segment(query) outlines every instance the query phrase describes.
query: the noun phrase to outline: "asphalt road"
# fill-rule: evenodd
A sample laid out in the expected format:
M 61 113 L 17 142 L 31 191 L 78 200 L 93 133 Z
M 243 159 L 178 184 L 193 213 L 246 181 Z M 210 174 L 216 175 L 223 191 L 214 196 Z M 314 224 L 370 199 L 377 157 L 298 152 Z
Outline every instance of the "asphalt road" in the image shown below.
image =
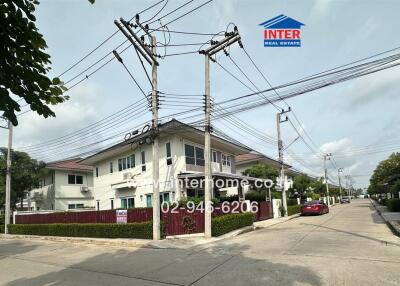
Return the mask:
M 32 286 L 53 285 L 226 285 L 400 285 L 400 239 L 394 236 L 377 214 L 367 199 L 354 200 L 351 204 L 332 207 L 329 214 L 316 217 L 301 217 L 264 229 L 249 233 L 228 240 L 186 250 L 180 249 L 148 249 L 120 248 L 56 242 L 37 242 L 17 240 L 0 240 L 0 285 L 27 285 Z

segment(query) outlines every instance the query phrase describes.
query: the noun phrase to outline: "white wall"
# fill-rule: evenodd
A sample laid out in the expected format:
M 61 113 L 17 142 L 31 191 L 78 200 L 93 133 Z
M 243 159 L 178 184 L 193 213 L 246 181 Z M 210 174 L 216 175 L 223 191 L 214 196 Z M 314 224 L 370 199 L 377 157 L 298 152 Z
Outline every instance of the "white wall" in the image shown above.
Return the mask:
M 135 199 L 135 207 L 146 207 L 146 195 L 152 194 L 152 145 L 142 145 L 133 150 L 122 153 L 107 160 L 102 161 L 95 165 L 98 169 L 100 175 L 96 178 L 96 169 L 94 169 L 94 199 L 97 205 L 98 200 L 101 211 L 102 210 L 111 208 L 111 199 L 114 199 L 114 208 L 121 208 L 121 198 L 132 197 Z M 177 190 L 173 195 L 174 187 L 172 178 L 176 178 L 178 171 L 185 170 L 185 164 L 183 151 L 180 140 L 176 136 L 171 136 L 160 140 L 159 145 L 160 149 L 159 154 L 160 159 L 159 163 L 160 167 L 159 175 L 160 179 L 160 193 L 169 193 L 170 199 L 178 199 L 180 195 Z M 135 167 L 128 170 L 118 171 L 118 158 L 127 157 L 135 153 Z M 132 181 L 136 181 L 136 188 L 132 188 L 118 189 L 116 184 L 124 182 L 123 173 L 129 173 L 133 175 Z M 166 144 L 168 141 L 171 145 L 172 165 L 167 165 L 166 156 Z M 146 166 L 146 170 L 142 172 L 141 157 L 141 151 L 145 151 Z M 113 173 L 110 173 L 110 162 L 113 162 Z
M 33 207 L 34 210 L 39 210 L 50 210 L 54 208 L 54 185 L 51 184 L 40 188 L 32 189 L 30 192 L 31 204 L 31 208 Z
M 93 177 L 92 173 L 76 171 L 60 170 L 54 170 L 51 175 L 46 176 L 43 181 L 46 185 L 43 187 L 31 190 L 30 194 L 31 198 L 31 205 L 36 211 L 38 207 L 41 210 L 61 210 L 63 211 L 68 210 L 68 204 L 84 204 L 85 207 L 94 207 L 93 192 Z M 68 174 L 75 175 L 81 175 L 83 178 L 83 184 L 75 185 L 68 184 Z M 87 192 L 81 192 L 81 186 L 89 187 L 91 191 Z M 39 199 L 34 198 L 35 193 L 39 194 Z
M 94 195 L 95 207 L 99 206 L 100 210 L 111 209 L 111 199 L 113 199 L 114 208 L 121 208 L 121 199 L 133 197 L 135 201 L 135 207 L 147 207 L 146 195 L 151 195 L 153 191 L 152 178 L 152 145 L 142 145 L 130 151 L 123 152 L 111 158 L 101 161 L 94 165 Z M 185 190 L 180 188 L 177 178 L 178 174 L 184 172 L 192 173 L 199 172 L 204 172 L 204 167 L 191 165 L 186 166 L 185 153 L 184 145 L 188 144 L 204 148 L 202 145 L 192 143 L 191 141 L 175 135 L 160 137 L 159 148 L 159 161 L 160 193 L 168 193 L 171 201 L 176 201 L 185 195 Z M 128 170 L 118 171 L 118 159 L 126 157 L 135 153 L 135 167 Z M 124 185 L 126 181 L 123 177 L 123 173 L 129 173 L 134 176 L 131 182 L 137 187 L 125 188 L 118 188 L 118 184 Z M 166 153 L 166 142 L 170 142 L 171 146 L 172 164 L 167 166 Z M 141 153 L 143 150 L 146 155 L 146 171 L 142 172 L 141 167 Z M 213 169 L 220 172 L 220 168 L 219 163 L 213 163 Z M 110 162 L 113 162 L 113 173 L 110 173 Z M 99 176 L 96 178 L 96 167 L 98 168 Z M 232 168 L 226 168 L 224 172 L 230 172 Z M 234 160 L 234 156 L 230 157 Z

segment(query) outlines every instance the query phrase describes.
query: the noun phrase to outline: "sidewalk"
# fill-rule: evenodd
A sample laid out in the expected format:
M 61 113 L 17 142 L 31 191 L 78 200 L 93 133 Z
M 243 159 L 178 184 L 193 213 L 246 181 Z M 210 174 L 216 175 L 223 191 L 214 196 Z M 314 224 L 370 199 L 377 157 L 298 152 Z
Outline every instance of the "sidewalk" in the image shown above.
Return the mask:
M 257 228 L 266 228 L 271 226 L 274 225 L 286 222 L 287 221 L 296 218 L 300 216 L 300 214 L 296 214 L 286 217 L 275 218 L 261 221 L 255 222 L 254 221 L 254 226 Z
M 255 222 L 253 226 L 250 226 L 239 229 L 233 231 L 218 237 L 214 237 L 207 239 L 201 234 L 187 235 L 172 237 L 157 241 L 142 239 L 117 239 L 95 238 L 65 237 L 47 236 L 25 235 L 8 235 L 0 234 L 0 239 L 19 239 L 36 241 L 67 242 L 79 244 L 83 244 L 103 246 L 104 245 L 114 247 L 124 247 L 166 249 L 187 249 L 212 243 L 237 236 L 244 233 L 250 232 L 256 229 L 266 228 L 278 224 L 285 222 L 300 216 L 296 214 L 291 216 L 271 219 Z
M 388 225 L 396 235 L 400 237 L 400 212 L 390 212 L 386 206 L 383 206 L 375 202 L 376 201 L 371 200 L 371 202 L 377 211 L 378 213 L 382 218 Z
M 75 237 L 68 237 L 48 236 L 26 235 L 0 234 L 0 240 L 4 239 L 5 240 L 10 239 L 12 240 L 19 239 L 37 241 L 63 242 L 67 242 L 79 244 L 85 244 L 102 246 L 104 245 L 108 246 L 123 247 L 133 247 L 137 248 L 141 247 L 145 247 L 152 241 L 145 239 L 117 239 L 97 238 Z

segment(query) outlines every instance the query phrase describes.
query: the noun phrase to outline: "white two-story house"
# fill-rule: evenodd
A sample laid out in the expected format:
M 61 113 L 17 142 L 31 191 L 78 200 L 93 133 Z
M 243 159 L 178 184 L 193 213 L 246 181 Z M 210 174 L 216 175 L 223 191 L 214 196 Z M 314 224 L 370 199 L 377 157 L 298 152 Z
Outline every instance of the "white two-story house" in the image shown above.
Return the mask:
M 153 179 L 152 166 L 152 143 L 150 131 L 146 131 L 127 140 L 95 154 L 84 159 L 80 163 L 93 166 L 94 184 L 94 198 L 97 210 L 119 208 L 148 207 L 152 206 Z M 204 131 L 185 124 L 175 120 L 159 125 L 159 175 L 160 197 L 161 202 L 166 201 L 172 202 L 184 197 L 200 197 L 204 195 L 204 186 L 187 183 L 204 178 Z M 213 178 L 223 179 L 230 178 L 243 178 L 243 176 L 235 174 L 235 155 L 247 153 L 251 150 L 241 144 L 231 142 L 216 136 L 211 135 L 212 156 L 211 154 Z M 214 188 L 214 196 L 222 195 L 225 186 Z
M 77 158 L 73 159 L 65 160 L 49 163 L 45 166 L 47 170 L 46 175 L 41 178 L 40 187 L 30 191 L 27 198 L 27 210 L 53 210 L 64 211 L 73 209 L 88 208 L 94 208 L 93 189 L 93 170 L 91 166 L 77 163 L 83 158 Z

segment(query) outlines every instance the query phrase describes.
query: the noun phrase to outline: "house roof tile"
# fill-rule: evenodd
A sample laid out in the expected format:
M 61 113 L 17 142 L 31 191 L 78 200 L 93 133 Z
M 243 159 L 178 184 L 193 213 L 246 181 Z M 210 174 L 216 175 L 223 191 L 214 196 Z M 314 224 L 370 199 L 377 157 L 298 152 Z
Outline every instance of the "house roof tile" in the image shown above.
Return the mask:
M 92 171 L 93 169 L 93 167 L 79 163 L 80 160 L 82 160 L 82 158 L 74 158 L 72 159 L 62 160 L 48 163 L 46 166 L 49 169 L 64 169 L 69 170 L 88 171 Z

